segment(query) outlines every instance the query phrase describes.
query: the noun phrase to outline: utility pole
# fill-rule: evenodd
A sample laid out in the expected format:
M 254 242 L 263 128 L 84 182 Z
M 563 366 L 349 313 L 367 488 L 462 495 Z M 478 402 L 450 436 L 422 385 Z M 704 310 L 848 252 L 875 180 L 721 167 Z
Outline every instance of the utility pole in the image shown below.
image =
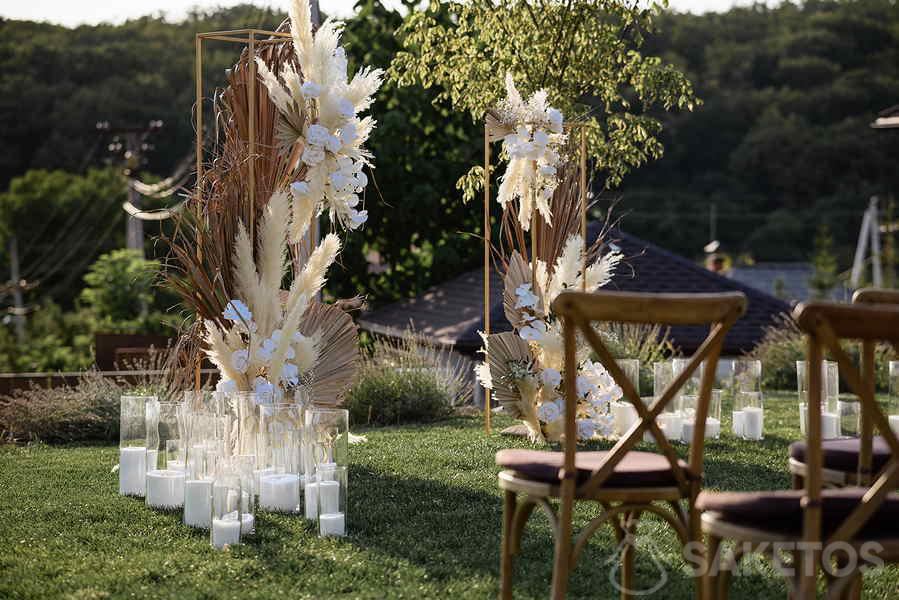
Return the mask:
M 164 123 L 160 120 L 151 120 L 146 127 L 127 127 L 111 128 L 108 122 L 97 122 L 97 129 L 108 131 L 113 137 L 107 149 L 114 154 L 118 154 L 124 150 L 121 155 L 123 164 L 123 174 L 130 180 L 136 175 L 144 161 L 144 153 L 153 147 L 147 141 L 150 135 L 160 129 Z M 143 221 L 129 213 L 126 218 L 126 248 L 139 251 L 144 258 L 144 244 Z M 128 202 L 138 209 L 141 204 L 141 196 L 129 182 L 128 189 Z
M 25 311 L 22 291 L 25 284 L 21 279 L 17 237 L 14 233 L 10 238 L 9 243 L 9 248 L 11 279 L 10 281 L 14 303 L 14 312 L 12 318 L 17 340 L 20 344 L 25 342 L 26 337 L 25 326 Z

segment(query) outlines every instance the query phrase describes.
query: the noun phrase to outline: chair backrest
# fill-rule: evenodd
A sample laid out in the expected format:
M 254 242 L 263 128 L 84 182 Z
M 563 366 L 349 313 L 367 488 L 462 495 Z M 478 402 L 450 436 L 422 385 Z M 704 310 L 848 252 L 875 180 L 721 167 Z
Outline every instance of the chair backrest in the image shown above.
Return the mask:
M 858 465 L 857 480 L 862 483 L 870 482 L 873 458 L 873 441 L 874 429 L 869 412 L 862 410 L 860 416 L 859 425 L 860 447 Z M 899 306 L 899 290 L 876 288 L 862 288 L 853 293 L 852 304 L 885 305 L 892 305 Z M 875 359 L 875 342 L 870 340 L 862 340 L 862 357 L 861 364 L 863 381 L 874 383 L 876 370 Z
M 899 343 L 899 306 L 880 304 L 860 304 L 850 305 L 825 302 L 810 302 L 796 307 L 793 314 L 795 320 L 807 337 L 809 372 L 807 443 L 803 533 L 804 541 L 822 542 L 821 512 L 823 454 L 821 443 L 821 412 L 822 392 L 821 369 L 824 351 L 828 351 L 838 364 L 842 378 L 860 401 L 862 412 L 890 447 L 891 457 L 878 476 L 870 485 L 861 502 L 845 520 L 838 525 L 826 541 L 830 543 L 848 541 L 858 533 L 899 482 L 899 440 L 890 427 L 889 422 L 875 398 L 873 375 L 873 345 L 878 342 Z M 840 344 L 841 339 L 861 341 L 866 350 L 863 357 L 865 375 L 852 361 Z
M 601 464 L 581 487 L 586 494 L 599 488 L 625 456 L 643 437 L 645 431 L 650 431 L 670 465 L 679 487 L 686 493 L 690 485 L 690 474 L 685 472 L 672 445 L 656 423 L 656 417 L 676 396 L 680 389 L 704 362 L 697 402 L 695 422 L 688 469 L 698 476 L 702 471 L 702 455 L 707 413 L 718 360 L 727 330 L 745 313 L 746 297 L 740 292 L 708 294 L 660 294 L 601 291 L 592 293 L 564 292 L 554 300 L 552 310 L 562 317 L 566 374 L 577 372 L 577 347 L 578 334 L 583 336 L 608 372 L 622 390 L 624 397 L 635 406 L 639 418 L 618 441 Z M 710 325 L 709 333 L 682 371 L 677 374 L 662 393 L 647 407 L 594 328 L 594 322 L 640 323 L 666 325 Z M 565 377 L 565 396 L 564 477 L 573 477 L 576 451 L 576 383 L 574 377 Z

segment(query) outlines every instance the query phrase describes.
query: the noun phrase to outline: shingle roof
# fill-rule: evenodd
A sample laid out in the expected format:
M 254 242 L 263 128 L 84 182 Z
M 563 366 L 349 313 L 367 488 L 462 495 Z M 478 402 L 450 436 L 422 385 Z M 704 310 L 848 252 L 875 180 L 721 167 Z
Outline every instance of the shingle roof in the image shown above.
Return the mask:
M 725 340 L 724 354 L 737 355 L 754 347 L 763 335 L 763 328 L 772 323 L 775 316 L 789 311 L 788 304 L 768 294 L 709 271 L 689 260 L 620 230 L 613 230 L 607 237 L 617 245 L 627 258 L 606 288 L 625 291 L 699 293 L 741 291 L 749 298 L 747 314 L 734 325 Z M 483 269 L 469 272 L 434 287 L 417 298 L 398 302 L 364 315 L 359 321 L 361 327 L 374 333 L 398 336 L 411 324 L 420 333 L 430 337 L 437 343 L 451 345 L 461 352 L 473 352 L 482 345 L 477 331 L 483 330 Z M 491 331 L 496 332 L 511 330 L 502 309 L 502 284 L 498 273 L 492 271 L 491 276 Z M 695 327 L 675 327 L 671 329 L 671 339 L 684 352 L 693 352 L 706 336 L 707 328 Z M 588 239 L 594 238 L 601 229 L 597 224 L 592 224 L 588 232 Z

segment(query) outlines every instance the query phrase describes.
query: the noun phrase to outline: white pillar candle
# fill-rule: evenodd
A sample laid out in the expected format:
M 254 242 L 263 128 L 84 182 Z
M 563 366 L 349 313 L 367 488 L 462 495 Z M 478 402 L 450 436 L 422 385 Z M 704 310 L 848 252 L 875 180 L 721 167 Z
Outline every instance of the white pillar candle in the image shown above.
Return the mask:
M 763 409 L 758 407 L 748 407 L 743 410 L 743 438 L 749 440 L 761 440 L 763 436 Z
M 146 470 L 148 472 L 159 468 L 158 463 L 158 459 L 159 451 L 157 450 L 151 449 L 147 451 L 146 461 L 147 465 Z
M 275 468 L 271 467 L 270 468 L 266 468 L 254 470 L 254 491 L 257 495 L 261 489 L 261 478 L 266 475 L 275 474 L 276 472 Z
M 340 485 L 338 481 L 329 480 L 327 481 L 322 481 L 318 483 L 318 494 L 321 513 L 339 513 L 339 497 Z
M 800 415 L 800 429 L 802 436 L 806 436 L 807 419 L 808 411 L 806 403 L 800 403 L 799 407 Z
M 691 421 L 684 421 L 682 425 L 682 432 L 681 441 L 688 444 L 692 442 L 694 431 L 694 423 Z
M 616 401 L 611 403 L 611 410 L 613 417 L 613 430 L 616 435 L 623 436 L 629 430 L 632 425 L 638 418 L 638 414 L 635 407 L 631 403 L 627 402 Z
M 122 447 L 120 451 L 119 474 L 119 491 L 120 495 L 144 496 L 145 492 L 146 467 L 147 459 L 147 452 L 145 447 Z
M 890 415 L 888 418 L 891 429 L 895 432 L 898 437 L 899 435 L 899 415 Z
M 265 475 L 261 477 L 260 500 L 260 507 L 265 510 L 285 512 L 295 512 L 299 506 L 299 476 L 291 473 Z
M 720 437 L 721 425 L 720 420 L 712 417 L 707 417 L 706 422 L 705 439 L 717 439 Z
M 735 436 L 743 438 L 744 433 L 744 420 L 745 415 L 743 410 L 732 411 L 732 431 Z
M 184 501 L 184 486 L 185 476 L 183 471 L 169 470 L 153 470 L 147 473 L 146 490 L 146 502 L 148 506 L 156 508 L 178 508 L 182 506 Z
M 318 516 L 318 483 L 314 482 L 307 482 L 304 489 L 305 509 L 305 516 L 307 519 L 316 520 Z
M 166 468 L 169 470 L 178 471 L 185 471 L 185 464 L 183 460 L 178 460 L 172 459 L 174 460 L 168 460 Z
M 682 438 L 683 432 L 684 420 L 680 413 L 676 412 L 664 413 L 659 414 L 657 419 L 659 425 L 669 440 L 676 441 Z
M 240 536 L 242 528 L 242 522 L 237 520 L 237 512 L 230 513 L 222 518 L 218 518 L 212 519 L 212 529 L 211 542 L 213 546 L 220 549 L 228 545 L 240 544 Z
M 821 415 L 821 423 L 822 439 L 833 439 L 839 437 L 840 433 L 840 418 L 838 414 L 829 412 L 823 412 Z
M 212 480 L 204 480 L 191 480 L 185 481 L 184 508 L 184 523 L 189 526 L 199 528 L 209 528 L 211 516 L 211 506 Z
M 255 531 L 255 518 L 253 514 L 247 513 L 242 513 L 241 518 L 241 522 L 240 531 L 241 535 L 252 535 Z
M 327 514 L 321 514 L 319 518 L 320 536 L 345 536 L 345 515 L 342 513 L 329 513 Z

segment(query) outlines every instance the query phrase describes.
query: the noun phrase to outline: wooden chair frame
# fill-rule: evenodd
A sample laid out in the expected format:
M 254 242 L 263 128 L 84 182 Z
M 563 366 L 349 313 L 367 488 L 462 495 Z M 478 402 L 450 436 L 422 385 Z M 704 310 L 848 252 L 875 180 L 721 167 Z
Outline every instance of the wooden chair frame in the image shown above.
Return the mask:
M 851 472 L 822 468 L 822 483 L 825 487 L 834 488 L 869 484 L 872 479 L 871 471 L 873 427 L 868 415 L 861 410 L 859 431 L 860 449 L 859 456 L 860 460 L 856 472 Z M 888 305 L 899 306 L 899 290 L 893 290 L 877 288 L 862 288 L 853 293 L 852 304 L 879 305 Z M 866 381 L 873 381 L 875 376 L 874 343 L 862 343 L 862 373 Z M 788 464 L 792 476 L 794 489 L 802 489 L 804 485 L 804 478 L 807 471 L 805 463 L 790 457 Z
M 656 514 L 672 526 L 683 544 L 701 540 L 699 516 L 694 506 L 701 484 L 705 423 L 718 360 L 727 330 L 745 313 L 746 299 L 742 293 L 705 294 L 649 294 L 600 291 L 596 293 L 564 292 L 553 302 L 552 310 L 562 318 L 566 373 L 575 372 L 577 360 L 577 335 L 582 334 L 603 365 L 635 408 L 640 417 L 608 453 L 603 462 L 584 483 L 577 483 L 575 464 L 576 445 L 576 382 L 574 377 L 566 377 L 564 383 L 566 412 L 563 446 L 564 461 L 558 483 L 550 484 L 530 480 L 510 471 L 500 472 L 499 485 L 504 491 L 504 513 L 501 570 L 501 598 L 511 599 L 513 556 L 518 553 L 524 525 L 535 507 L 539 506 L 548 516 L 552 524 L 555 540 L 552 597 L 557 600 L 565 597 L 569 575 L 590 537 L 607 522 L 624 548 L 622 555 L 622 598 L 630 598 L 634 567 L 634 537 L 638 520 L 642 513 Z M 711 325 L 709 334 L 684 368 L 649 407 L 645 406 L 631 383 L 592 326 L 593 322 L 647 323 L 669 325 Z M 649 431 L 670 465 L 676 484 L 668 487 L 603 487 L 615 468 L 642 439 L 645 431 Z M 686 467 L 680 461 L 671 443 L 656 423 L 656 418 L 704 361 L 706 366 L 702 374 L 689 462 Z M 572 543 L 572 515 L 575 501 L 594 501 L 602 508 L 601 514 L 590 521 Z M 549 498 L 560 498 L 559 515 L 553 511 Z M 688 511 L 680 504 L 687 499 Z
M 873 349 L 876 342 L 899 343 L 899 306 L 862 304 L 846 305 L 823 302 L 800 304 L 794 311 L 794 318 L 808 339 L 809 383 L 807 439 L 807 466 L 802 504 L 804 517 L 801 536 L 787 536 L 752 527 L 736 526 L 715 513 L 705 513 L 702 518 L 702 528 L 709 536 L 708 556 L 716 556 L 723 538 L 735 539 L 754 544 L 776 541 L 804 542 L 821 545 L 841 543 L 857 548 L 865 541 L 857 538 L 859 532 L 899 482 L 899 441 L 875 398 L 873 374 Z M 823 454 L 821 444 L 822 363 L 825 349 L 838 361 L 843 379 L 857 396 L 872 428 L 878 430 L 891 449 L 892 456 L 871 484 L 859 504 L 831 535 L 824 539 L 822 525 Z M 788 582 L 796 597 L 802 600 L 815 598 L 817 574 L 821 559 L 820 552 L 813 550 L 796 550 L 794 564 L 803 566 Z M 839 577 L 829 576 L 827 598 L 859 597 L 860 592 L 859 570 Z M 727 596 L 727 574 L 741 556 L 736 556 L 727 569 L 722 569 L 718 578 L 707 572 L 704 578 L 705 595 L 724 600 Z M 862 370 L 858 369 L 840 345 L 840 340 L 861 340 L 863 347 Z M 876 540 L 884 546 L 879 558 L 888 561 L 899 561 L 899 539 L 893 540 Z M 867 452 L 860 452 L 861 471 L 871 466 L 870 444 Z

